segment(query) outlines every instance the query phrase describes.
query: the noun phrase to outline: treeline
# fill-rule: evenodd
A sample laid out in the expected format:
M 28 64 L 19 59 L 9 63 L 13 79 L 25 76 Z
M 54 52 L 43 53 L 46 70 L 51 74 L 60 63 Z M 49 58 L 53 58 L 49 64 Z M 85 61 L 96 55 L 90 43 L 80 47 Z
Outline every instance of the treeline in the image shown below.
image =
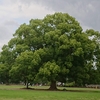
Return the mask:
M 78 21 L 67 13 L 56 13 L 52 15 L 48 15 L 42 19 L 31 19 L 28 24 L 22 24 L 16 31 L 13 35 L 13 37 L 8 43 L 8 44 L 3 46 L 0 55 L 0 82 L 7 83 L 18 83 L 21 81 L 26 83 L 28 89 L 28 83 L 40 82 L 41 83 L 50 82 L 50 89 L 56 89 L 56 81 L 64 83 L 69 82 L 75 82 L 75 86 L 83 86 L 86 84 L 100 84 L 100 42 L 99 44 L 100 38 L 100 34 L 99 32 L 92 29 L 91 29 L 84 31 L 83 30 Z

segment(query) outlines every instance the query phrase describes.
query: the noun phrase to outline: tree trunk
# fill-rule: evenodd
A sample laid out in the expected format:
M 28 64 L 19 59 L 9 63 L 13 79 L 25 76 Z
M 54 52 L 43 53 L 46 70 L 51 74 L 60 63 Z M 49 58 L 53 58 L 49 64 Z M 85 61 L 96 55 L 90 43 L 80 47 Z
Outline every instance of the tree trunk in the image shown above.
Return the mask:
M 30 88 L 28 86 L 28 81 L 26 81 L 26 89 Z
M 57 90 L 56 81 L 51 81 L 50 87 L 49 90 Z

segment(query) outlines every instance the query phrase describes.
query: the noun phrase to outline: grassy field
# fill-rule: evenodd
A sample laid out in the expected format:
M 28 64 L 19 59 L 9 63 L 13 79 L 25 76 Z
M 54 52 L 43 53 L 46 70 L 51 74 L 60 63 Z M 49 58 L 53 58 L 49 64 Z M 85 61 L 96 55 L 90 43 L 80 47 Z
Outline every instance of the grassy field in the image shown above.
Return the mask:
M 51 91 L 35 90 L 34 89 L 32 90 L 21 89 L 25 86 L 13 85 L 0 85 L 0 100 L 100 100 L 100 91 L 99 89 L 95 89 L 79 88 L 66 88 L 67 91 Z M 40 86 L 42 87 L 33 87 L 38 89 L 40 88 L 43 89 L 45 88 L 46 89 L 49 87 L 44 87 Z M 64 88 L 60 88 L 58 89 L 62 89 Z

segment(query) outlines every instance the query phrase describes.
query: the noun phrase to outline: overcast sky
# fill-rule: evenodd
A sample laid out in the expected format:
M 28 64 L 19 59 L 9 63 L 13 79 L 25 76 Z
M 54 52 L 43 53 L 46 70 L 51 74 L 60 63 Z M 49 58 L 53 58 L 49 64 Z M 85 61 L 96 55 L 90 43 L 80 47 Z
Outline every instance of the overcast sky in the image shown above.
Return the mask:
M 72 16 L 76 18 L 77 22 L 78 20 L 80 24 L 84 30 L 89 29 L 91 28 L 95 30 L 100 31 L 100 0 L 0 0 L 0 50 L 4 44 L 7 44 L 9 40 L 13 37 L 13 35 L 18 27 L 22 24 L 24 23 L 28 23 L 30 19 L 41 18 L 45 17 L 47 13 L 48 14 L 52 14 L 56 12 L 62 12 L 67 13 Z

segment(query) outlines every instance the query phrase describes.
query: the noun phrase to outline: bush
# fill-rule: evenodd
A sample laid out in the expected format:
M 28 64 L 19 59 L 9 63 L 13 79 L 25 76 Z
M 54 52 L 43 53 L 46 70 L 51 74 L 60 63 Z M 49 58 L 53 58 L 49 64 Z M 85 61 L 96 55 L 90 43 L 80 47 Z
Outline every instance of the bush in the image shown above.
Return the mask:
M 64 87 L 74 87 L 75 86 L 75 82 L 71 82 L 70 83 L 66 83 L 65 82 Z

